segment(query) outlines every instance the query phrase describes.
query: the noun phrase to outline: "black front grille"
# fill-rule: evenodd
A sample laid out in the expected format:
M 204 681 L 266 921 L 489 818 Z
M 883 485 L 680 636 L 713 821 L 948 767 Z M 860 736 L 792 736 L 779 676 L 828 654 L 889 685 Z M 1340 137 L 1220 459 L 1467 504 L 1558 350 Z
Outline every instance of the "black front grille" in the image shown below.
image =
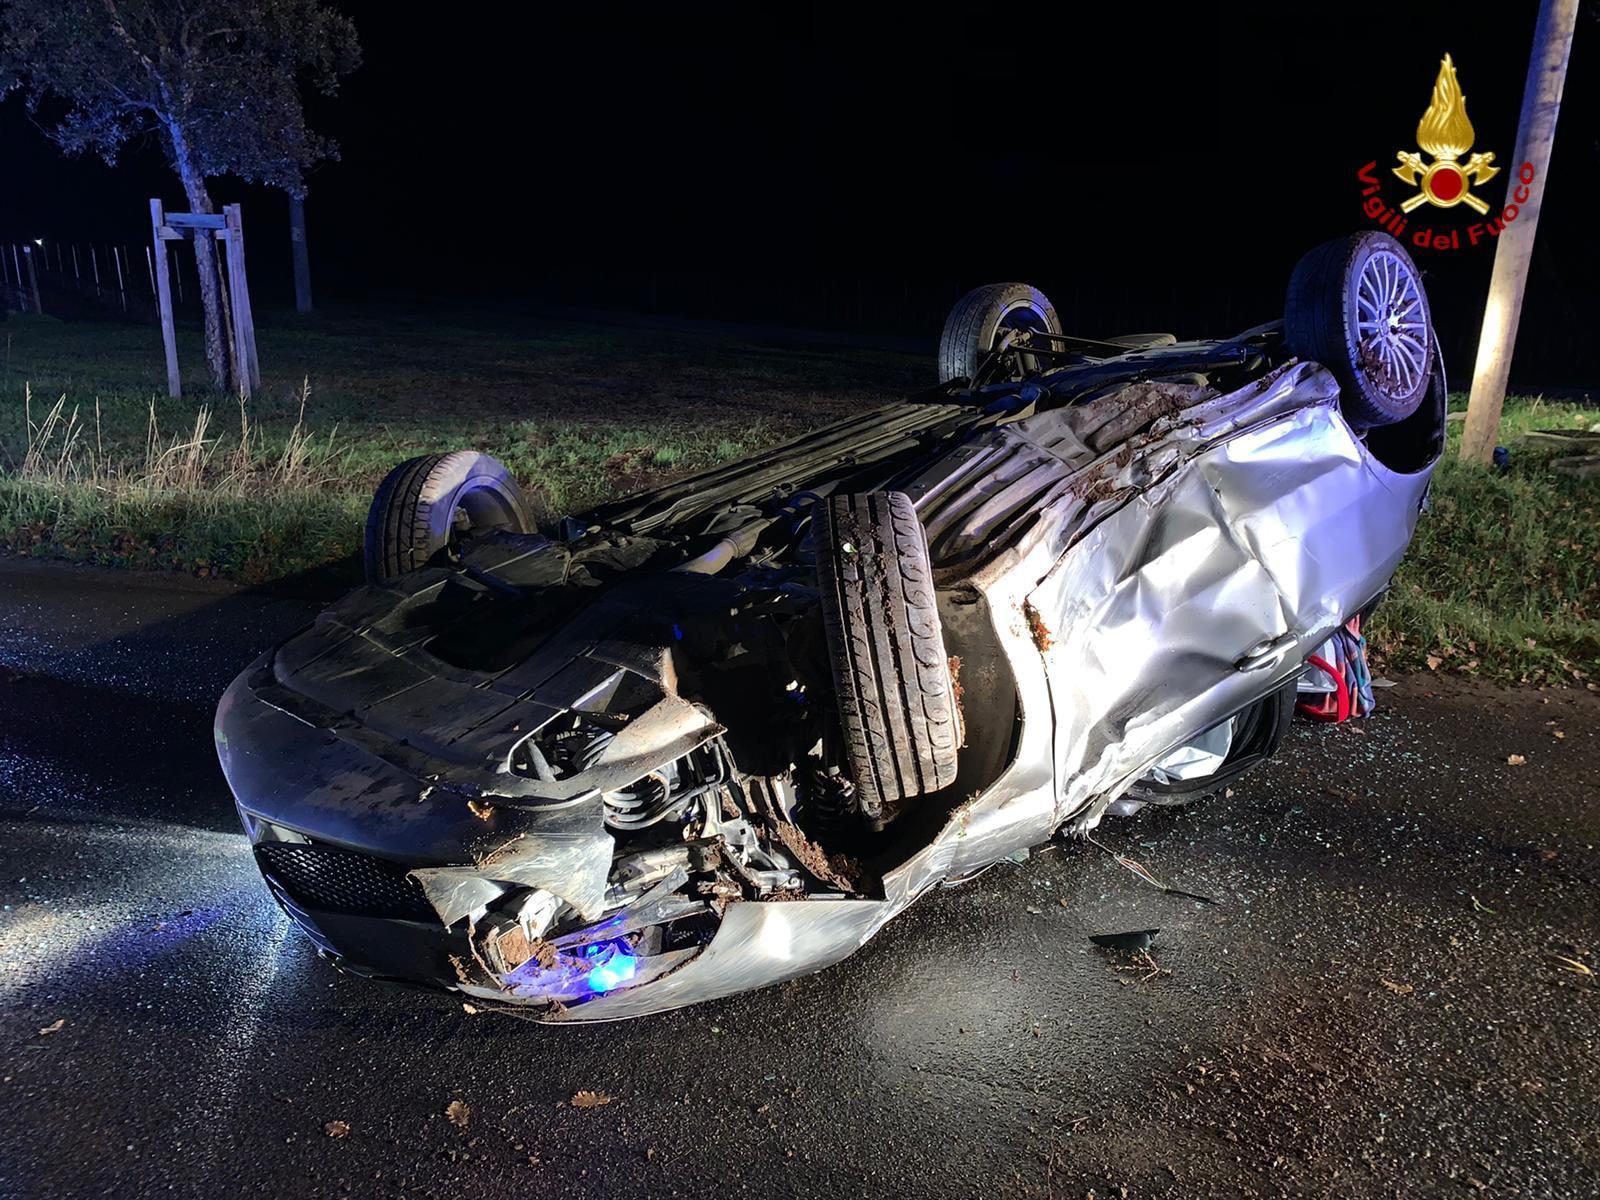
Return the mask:
M 254 850 L 262 873 L 299 906 L 331 913 L 425 921 L 437 919 L 419 884 L 407 875 L 408 867 L 362 853 L 312 843 L 259 843 Z

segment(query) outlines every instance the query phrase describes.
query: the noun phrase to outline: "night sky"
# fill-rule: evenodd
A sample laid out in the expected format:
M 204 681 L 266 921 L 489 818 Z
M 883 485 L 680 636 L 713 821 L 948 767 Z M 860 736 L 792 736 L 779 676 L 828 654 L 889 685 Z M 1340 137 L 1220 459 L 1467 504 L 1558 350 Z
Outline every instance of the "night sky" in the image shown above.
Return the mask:
M 1033 7 L 935 8 L 587 5 L 517 19 L 462 5 L 455 24 L 377 3 L 343 3 L 360 28 L 366 63 L 335 99 L 311 104 L 314 126 L 340 140 L 344 157 L 315 171 L 307 211 L 319 299 L 431 297 L 640 309 L 930 338 L 960 291 L 995 279 L 1026 278 L 1053 295 L 1069 329 L 1091 334 L 1166 327 L 1187 335 L 1225 334 L 1277 315 L 1284 281 L 1298 254 L 1318 241 L 1365 226 L 1355 170 L 1374 158 L 1394 200 L 1407 193 L 1386 170 L 1414 138 L 1443 52 L 1453 53 L 1480 149 L 1509 169 L 1536 4 L 1185 6 L 1174 16 L 1140 4 L 1044 17 Z M 1518 383 L 1553 387 L 1594 383 L 1600 220 L 1600 28 L 1592 5 L 1580 17 L 1516 368 Z M 0 107 L 0 235 L 141 240 L 148 196 L 182 199 L 153 148 L 131 154 L 115 169 L 60 157 L 12 99 Z M 1456 383 L 1464 383 L 1492 253 L 1421 254 Z M 244 201 L 255 285 L 265 307 L 288 294 L 283 197 L 222 180 L 213 195 Z M 1460 207 L 1430 217 L 1441 228 L 1477 220 Z M 1508 170 L 1483 190 L 1502 203 Z

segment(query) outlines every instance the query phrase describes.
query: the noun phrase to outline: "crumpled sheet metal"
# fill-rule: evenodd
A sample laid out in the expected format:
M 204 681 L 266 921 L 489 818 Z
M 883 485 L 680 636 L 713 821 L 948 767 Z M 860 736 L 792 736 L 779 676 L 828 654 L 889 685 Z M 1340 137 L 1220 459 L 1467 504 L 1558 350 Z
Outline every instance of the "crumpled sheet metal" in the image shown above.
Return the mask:
M 1221 768 L 1232 745 L 1235 721 L 1229 720 L 1197 736 L 1187 739 L 1185 743 L 1164 756 L 1149 769 L 1148 776 L 1153 782 L 1164 784 L 1202 778 L 1215 772 Z
M 886 900 L 731 904 L 716 937 L 699 956 L 645 988 L 621 990 L 549 1016 L 558 1021 L 614 1019 L 670 1009 L 795 977 L 841 961 L 928 887 L 995 862 L 1017 848 L 1046 840 L 1065 823 L 1092 829 L 1115 796 L 1175 748 L 1286 682 L 1331 627 L 1384 587 L 1410 540 L 1431 471 L 1398 475 L 1371 458 L 1339 413 L 1337 382 L 1316 363 L 1293 364 L 1233 394 L 1185 396 L 1189 406 L 1159 421 L 1134 454 L 1084 455 L 1081 438 L 1051 467 L 1026 419 L 997 432 L 996 457 L 1028 462 L 967 512 L 998 541 L 968 581 L 985 595 L 1019 689 L 1019 741 L 1012 763 L 989 788 L 960 808 L 932 842 L 885 878 Z M 947 522 L 941 532 L 960 548 L 976 543 L 972 531 Z
M 884 878 L 889 899 L 900 906 L 941 880 L 979 869 L 1019 847 L 1044 841 L 1065 823 L 1091 829 L 1114 797 L 1173 749 L 1285 682 L 1338 618 L 1381 591 L 1402 556 L 1418 517 L 1431 469 L 1404 476 L 1387 470 L 1358 443 L 1338 410 L 1338 384 L 1320 364 L 1292 364 L 1233 393 L 1209 396 L 1160 421 L 1131 456 L 1118 448 L 1084 466 L 1075 442 L 1066 464 L 1078 474 L 1067 487 L 1048 477 L 1034 484 L 1050 501 L 989 530 L 996 543 L 967 581 L 984 595 L 1018 685 L 1020 737 L 1012 763 L 987 790 L 961 807 L 934 841 Z M 1044 443 L 1027 419 L 997 432 L 1031 448 Z
M 479 874 L 470 868 L 439 867 L 414 869 L 408 874 L 419 883 L 427 900 L 437 913 L 442 924 L 447 928 L 474 913 L 478 912 L 507 891 L 507 885 Z
M 1391 473 L 1363 450 L 1338 411 L 1336 386 L 1319 366 L 1288 367 L 1278 387 L 1310 393 L 1291 409 L 1217 441 L 1218 422 L 1200 422 L 1173 435 L 1180 459 L 1170 473 L 1100 522 L 1053 567 L 1027 599 L 1034 610 L 1053 622 L 1045 657 L 1054 710 L 1058 815 L 1084 829 L 1096 823 L 1106 803 L 1173 748 L 1290 680 L 1310 651 L 1347 616 L 1383 589 L 1401 559 L 1417 519 L 1428 476 Z
M 712 941 L 697 956 L 647 984 L 606 993 L 550 1015 L 545 1019 L 564 1022 L 617 1020 L 659 1012 L 782 982 L 820 970 L 845 958 L 878 931 L 901 907 L 879 900 L 815 899 L 802 902 L 744 901 L 730 904 Z
M 725 731 L 706 710 L 675 695 L 667 695 L 618 732 L 590 769 L 554 782 L 529 781 L 518 787 L 517 798 L 533 802 L 564 801 L 585 795 L 627 787 L 663 764 L 678 759 Z
M 538 810 L 528 829 L 503 843 L 471 866 L 424 868 L 412 871 L 446 927 L 482 906 L 476 901 L 487 892 L 480 881 L 517 887 L 542 889 L 570 903 L 585 920 L 597 920 L 604 911 L 607 884 L 615 849 L 615 841 L 605 830 L 599 795 L 565 807 Z

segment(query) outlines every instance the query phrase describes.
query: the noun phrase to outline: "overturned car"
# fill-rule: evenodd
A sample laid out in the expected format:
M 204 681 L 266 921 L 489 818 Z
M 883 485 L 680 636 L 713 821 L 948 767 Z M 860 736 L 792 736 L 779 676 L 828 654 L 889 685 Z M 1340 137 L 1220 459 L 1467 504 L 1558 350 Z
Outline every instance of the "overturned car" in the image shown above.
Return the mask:
M 1308 656 L 1334 630 L 1378 601 L 1409 541 L 1443 442 L 1445 391 L 1421 280 L 1402 247 L 1370 232 L 1318 247 L 1294 271 L 1284 319 L 1223 341 L 1068 336 L 1044 295 L 1020 283 L 980 288 L 958 303 L 943 331 L 936 389 L 823 428 L 790 445 L 533 530 L 517 485 L 494 459 L 468 452 L 416 458 L 391 472 L 374 499 L 365 542 L 369 582 L 242 673 L 222 699 L 215 726 L 220 758 L 271 893 L 329 959 L 362 975 L 427 982 L 562 1022 L 638 1016 L 789 979 L 843 959 L 921 894 L 1059 834 L 1090 831 L 1112 806 L 1183 802 L 1213 791 L 1277 748 Z

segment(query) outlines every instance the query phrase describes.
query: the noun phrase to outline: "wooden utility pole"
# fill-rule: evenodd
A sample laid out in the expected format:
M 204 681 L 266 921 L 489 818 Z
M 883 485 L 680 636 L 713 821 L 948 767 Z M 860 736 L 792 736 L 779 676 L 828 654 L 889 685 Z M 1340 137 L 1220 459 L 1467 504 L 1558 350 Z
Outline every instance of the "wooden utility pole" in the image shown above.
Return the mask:
M 1492 460 L 1526 284 L 1577 15 L 1578 0 L 1541 0 L 1508 185 L 1506 215 L 1515 207 L 1516 213 L 1499 234 L 1460 450 L 1460 459 L 1488 465 Z
M 291 192 L 289 196 L 289 221 L 296 308 L 298 313 L 309 314 L 312 310 L 312 300 L 304 198 Z

